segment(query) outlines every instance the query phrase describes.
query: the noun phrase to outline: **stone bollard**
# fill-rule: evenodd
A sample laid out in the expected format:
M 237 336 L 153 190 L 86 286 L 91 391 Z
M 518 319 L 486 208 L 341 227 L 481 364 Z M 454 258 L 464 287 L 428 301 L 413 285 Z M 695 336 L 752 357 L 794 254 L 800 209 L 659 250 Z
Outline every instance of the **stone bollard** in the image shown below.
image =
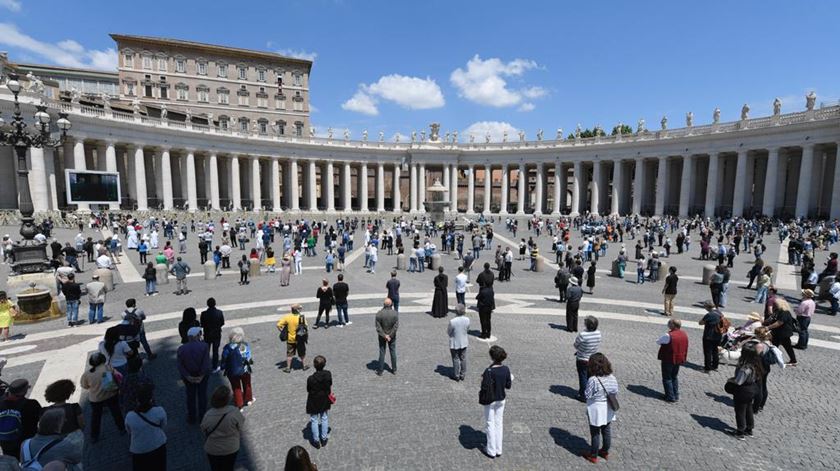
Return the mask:
M 110 292 L 114 290 L 113 272 L 109 269 L 103 268 L 98 268 L 94 271 L 94 275 L 98 275 L 100 280 L 105 286 L 106 291 Z
M 544 270 L 544 266 L 545 260 L 541 257 L 537 257 L 536 260 L 535 266 L 536 272 L 541 272 Z
M 668 274 L 669 266 L 667 262 L 661 261 L 660 260 L 660 264 L 658 272 L 658 279 L 663 281 Z
M 439 253 L 434 253 L 431 257 L 431 270 L 437 270 L 441 265 L 441 257 Z
M 252 258 L 248 260 L 250 260 L 249 275 L 249 279 L 258 276 L 260 276 L 261 272 L 261 267 L 259 259 Z
M 817 300 L 830 300 L 831 296 L 830 289 L 835 280 L 835 276 L 830 275 L 824 277 L 820 282 L 818 288 Z
M 715 265 L 708 264 L 703 266 L 703 271 L 701 284 L 705 285 L 709 285 L 712 277 L 716 269 Z
M 611 270 L 611 276 L 616 278 L 620 277 L 619 267 L 619 263 L 618 259 L 616 259 L 612 261 Z
M 405 270 L 406 268 L 406 258 L 405 254 L 398 254 L 396 260 L 396 269 L 399 270 Z
M 204 274 L 204 280 L 211 280 L 215 279 L 215 274 L 216 270 L 215 263 L 209 260 L 203 264 Z
M 155 266 L 156 272 L 156 281 L 158 285 L 169 284 L 168 272 L 168 268 L 166 264 L 158 264 Z

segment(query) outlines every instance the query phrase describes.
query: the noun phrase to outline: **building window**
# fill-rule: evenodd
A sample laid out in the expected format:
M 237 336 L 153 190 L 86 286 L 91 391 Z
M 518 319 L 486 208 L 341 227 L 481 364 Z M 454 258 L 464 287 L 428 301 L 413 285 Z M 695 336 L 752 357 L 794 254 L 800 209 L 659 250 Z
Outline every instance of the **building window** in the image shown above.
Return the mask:
M 267 81 L 266 80 L 266 70 L 264 69 L 259 69 L 258 72 L 258 81 L 263 82 Z
M 237 93 L 238 97 L 238 104 L 242 106 L 248 106 L 249 104 L 249 93 L 245 85 L 242 85 Z
M 246 80 L 247 78 L 247 67 L 243 66 L 239 66 L 238 69 L 238 76 L 240 80 Z
M 131 53 L 128 53 L 124 54 L 124 67 L 128 68 L 132 68 L 134 67 L 133 63 L 133 59 L 134 55 Z
M 294 85 L 297 86 L 302 86 L 302 75 L 298 73 L 297 73 L 295 74 L 294 75 Z
M 164 84 L 161 84 L 159 88 L 160 95 L 160 99 L 168 99 L 168 86 Z
M 285 132 L 286 122 L 282 120 L 280 120 L 276 122 L 276 126 L 278 135 L 285 135 Z
M 221 104 L 225 104 L 225 105 L 229 104 L 229 95 L 230 93 L 228 89 L 224 88 L 219 88 L 218 90 L 217 88 L 218 103 Z
M 167 70 L 167 62 L 168 62 L 167 58 L 162 57 L 158 57 L 158 67 L 159 71 L 166 72 Z
M 268 121 L 264 119 L 260 119 L 258 122 L 258 130 L 260 134 L 267 134 L 268 132 Z
M 293 107 L 294 111 L 303 111 L 303 99 L 301 93 L 298 91 L 299 92 L 295 92 L 295 95 L 293 99 Z
M 241 132 L 245 132 L 247 133 L 249 129 L 249 123 L 250 125 L 248 118 L 239 118 L 239 129 Z
M 151 70 L 152 66 L 152 60 L 151 56 L 147 55 L 143 55 L 142 60 L 143 65 L 143 69 L 150 70 Z
M 135 87 L 134 83 L 125 83 L 125 87 L 126 95 L 129 96 L 135 96 Z
M 176 72 L 181 73 L 185 73 L 186 71 L 186 60 L 184 59 L 177 59 L 176 62 Z
M 228 130 L 229 126 L 229 119 L 228 117 L 223 115 L 219 117 L 219 128 L 223 130 Z
M 207 73 L 207 66 L 206 62 L 201 61 L 197 63 L 197 73 L 200 75 L 206 75 Z
M 277 86 L 281 88 L 283 87 L 283 79 L 282 72 L 277 72 Z
M 295 134 L 298 138 L 303 136 L 303 123 L 299 121 L 295 122 Z
M 144 97 L 147 97 L 152 98 L 153 96 L 153 87 L 151 83 L 148 83 L 144 85 Z
M 286 108 L 286 98 L 285 96 L 281 94 L 277 94 L 276 96 L 275 94 L 275 108 L 279 110 L 285 110 Z
M 203 102 L 205 103 L 209 102 L 209 88 L 201 85 L 196 88 L 197 94 L 197 99 L 199 102 Z
M 227 78 L 228 71 L 228 67 L 227 64 L 222 63 L 218 63 L 217 66 L 217 75 L 218 77 Z
M 177 100 L 182 100 L 184 101 L 189 100 L 188 91 L 188 87 L 187 85 L 182 83 L 183 84 L 178 84 L 176 87 L 176 96 Z

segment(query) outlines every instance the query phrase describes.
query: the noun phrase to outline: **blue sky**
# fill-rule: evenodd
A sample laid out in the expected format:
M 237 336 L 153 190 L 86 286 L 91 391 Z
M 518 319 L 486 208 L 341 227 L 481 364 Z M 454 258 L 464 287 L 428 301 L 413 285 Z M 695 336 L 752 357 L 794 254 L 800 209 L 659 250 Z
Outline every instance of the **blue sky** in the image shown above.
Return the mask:
M 328 128 L 350 129 L 355 139 L 367 128 L 372 138 L 381 130 L 390 136 L 428 128 L 428 122 L 440 121 L 442 132 L 458 130 L 463 141 L 471 128 L 479 140 L 487 129 L 497 136 L 506 128 L 515 140 L 515 129 L 523 129 L 531 139 L 538 128 L 544 129 L 546 138 L 553 138 L 559 126 L 568 135 L 578 122 L 585 128 L 599 124 L 607 130 L 620 121 L 634 126 L 639 118 L 645 118 L 649 128 L 656 128 L 663 114 L 668 116 L 671 128 L 683 125 L 686 111 L 693 111 L 696 125 L 710 122 L 713 108 L 720 106 L 723 120 L 737 120 L 742 104 L 749 103 L 753 116 L 769 114 L 774 97 L 783 99 L 783 112 L 804 109 L 804 94 L 815 89 L 819 102 L 840 99 L 840 68 L 834 24 L 840 16 L 840 1 L 561 2 L 326 0 L 223 2 L 181 0 L 132 2 L 106 1 L 0 0 L 0 50 L 8 50 L 12 60 L 109 68 L 116 60 L 109 32 L 168 37 L 315 57 L 311 80 L 312 122 L 321 134 Z

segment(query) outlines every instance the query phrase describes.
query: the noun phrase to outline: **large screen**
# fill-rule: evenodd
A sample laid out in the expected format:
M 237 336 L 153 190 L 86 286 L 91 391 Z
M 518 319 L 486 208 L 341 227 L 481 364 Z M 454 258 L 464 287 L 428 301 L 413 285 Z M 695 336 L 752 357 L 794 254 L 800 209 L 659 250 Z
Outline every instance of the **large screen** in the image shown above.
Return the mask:
M 66 176 L 67 199 L 69 204 L 82 203 L 120 203 L 121 198 L 119 179 L 119 174 L 115 172 L 85 171 L 79 171 L 67 169 Z

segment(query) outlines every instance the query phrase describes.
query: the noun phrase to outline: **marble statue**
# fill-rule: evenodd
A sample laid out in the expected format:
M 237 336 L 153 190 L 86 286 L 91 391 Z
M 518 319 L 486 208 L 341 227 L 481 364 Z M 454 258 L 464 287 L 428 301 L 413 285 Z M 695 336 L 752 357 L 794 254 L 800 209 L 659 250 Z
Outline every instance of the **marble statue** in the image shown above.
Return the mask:
M 167 108 L 165 104 L 161 104 L 160 109 L 160 116 L 161 120 L 167 120 L 168 118 L 168 112 Z
M 395 143 L 399 143 L 400 141 L 400 136 L 401 136 L 399 132 L 397 132 L 394 137 L 394 141 Z
M 411 143 L 415 143 L 416 141 L 417 133 L 416 131 L 412 131 L 410 136 L 411 140 Z
M 103 107 L 105 111 L 111 111 L 110 95 L 103 93 L 100 95 L 103 103 Z
M 363 141 L 363 142 L 367 142 L 368 138 L 368 132 L 366 128 L 362 133 Z
M 80 100 L 81 94 L 79 90 L 74 87 L 70 90 L 71 99 L 71 103 L 73 103 L 78 104 Z
M 806 97 L 806 109 L 809 111 L 813 111 L 815 107 L 816 99 L 817 97 L 814 91 L 811 91 Z
M 646 129 L 646 123 L 644 119 L 640 118 L 637 123 L 637 134 L 645 133 Z
M 689 111 L 686 115 L 686 126 L 688 127 L 692 127 L 693 125 L 693 112 Z
M 449 142 L 450 138 L 450 132 L 447 131 L 445 134 L 445 142 Z
M 185 122 L 189 124 L 192 122 L 192 112 L 190 108 L 187 108 L 185 111 Z
M 562 128 L 558 128 L 557 130 L 556 139 L 558 141 L 562 141 L 563 139 L 563 130 Z
M 309 129 L 309 136 L 310 138 L 314 138 L 316 134 L 316 130 L 315 128 L 311 126 Z
M 519 130 L 518 133 L 520 142 L 524 142 L 525 140 L 525 133 L 523 130 Z
M 713 124 L 718 124 L 720 121 L 720 109 L 717 107 L 716 107 L 713 113 Z
M 421 133 L 421 142 L 426 142 L 426 134 L 425 130 L 422 130 Z
M 30 70 L 26 75 L 27 83 L 26 90 L 30 92 L 35 93 L 43 94 L 44 90 L 44 86 L 42 81 Z
M 750 108 L 748 104 L 744 104 L 741 111 L 741 120 L 745 120 L 749 119 L 749 114 Z
M 778 117 L 781 113 L 781 108 L 782 104 L 780 99 L 778 97 L 774 99 L 773 106 L 773 116 L 774 116 Z
M 437 142 L 439 141 L 440 125 L 439 123 L 432 123 L 428 126 L 430 126 L 430 133 L 429 140 L 432 142 Z
M 458 132 L 457 130 L 453 132 L 452 142 L 455 143 L 459 142 L 458 141 Z
M 471 133 L 469 136 L 469 140 L 470 144 L 473 144 L 475 140 L 475 138 L 474 134 Z
M 575 139 L 580 139 L 581 135 L 581 127 L 580 123 L 578 123 L 574 134 Z
M 503 137 L 502 142 L 505 143 L 508 141 L 508 132 L 505 130 L 503 133 Z
M 538 129 L 536 136 L 538 141 L 542 141 L 543 139 L 543 131 L 542 129 Z
M 349 129 L 345 129 L 343 134 L 345 142 L 346 140 L 347 142 L 350 138 L 350 133 Z
M 139 99 L 136 98 L 131 101 L 132 110 L 135 115 L 139 115 L 140 113 L 140 103 Z
M 212 113 L 207 113 L 207 119 L 208 125 L 212 126 L 214 122 L 214 114 Z
M 485 133 L 485 141 L 486 143 L 490 143 L 491 141 L 491 135 L 489 131 Z
M 333 135 L 333 130 L 330 126 L 327 131 L 328 137 L 328 139 L 332 139 Z
M 379 142 L 384 142 L 384 133 L 385 132 L 381 131 L 379 133 Z
M 661 125 L 661 129 L 663 130 L 667 130 L 668 119 L 667 116 L 663 116 L 660 123 Z

